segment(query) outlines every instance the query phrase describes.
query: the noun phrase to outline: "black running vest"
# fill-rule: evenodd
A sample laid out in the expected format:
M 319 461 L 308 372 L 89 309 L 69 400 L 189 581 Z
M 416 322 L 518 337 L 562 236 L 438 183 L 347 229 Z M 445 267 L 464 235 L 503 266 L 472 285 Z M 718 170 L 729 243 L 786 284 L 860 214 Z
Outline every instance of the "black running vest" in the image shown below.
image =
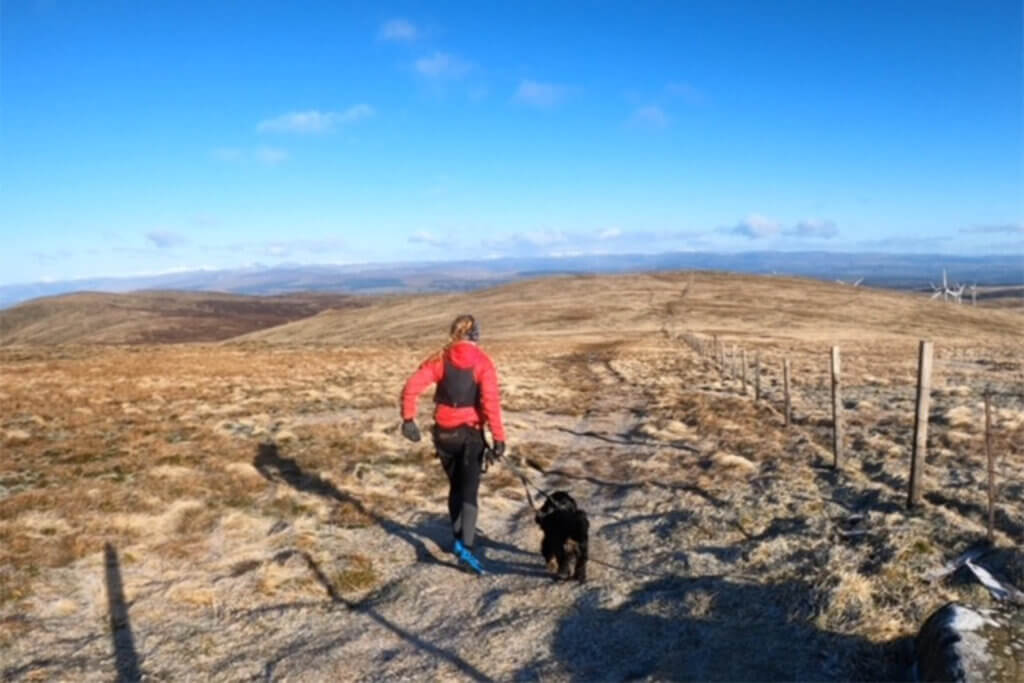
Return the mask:
M 459 368 L 445 358 L 443 376 L 435 391 L 434 402 L 456 408 L 475 406 L 479 405 L 480 395 L 480 387 L 474 378 L 472 368 L 467 369 Z

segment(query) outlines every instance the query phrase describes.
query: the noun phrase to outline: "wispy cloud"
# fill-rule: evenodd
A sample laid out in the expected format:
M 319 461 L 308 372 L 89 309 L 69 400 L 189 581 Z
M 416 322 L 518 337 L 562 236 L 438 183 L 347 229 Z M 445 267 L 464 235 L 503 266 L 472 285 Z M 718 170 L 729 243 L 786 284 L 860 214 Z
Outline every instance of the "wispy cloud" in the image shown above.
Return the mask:
M 635 109 L 630 118 L 630 123 L 634 125 L 655 128 L 666 128 L 670 123 L 670 118 L 666 112 L 660 107 L 656 105 L 650 104 L 639 107 Z
M 375 114 L 375 110 L 368 104 L 360 103 L 341 111 L 334 111 L 322 112 L 318 110 L 314 110 L 291 112 L 272 118 L 261 121 L 256 128 L 261 132 L 325 133 L 333 130 L 336 126 L 352 124 L 371 117 Z
M 472 68 L 471 64 L 455 56 L 435 50 L 432 55 L 419 58 L 414 63 L 415 70 L 421 75 L 428 78 L 437 79 L 448 78 L 452 79 L 464 77 Z
M 495 255 L 510 256 L 546 256 L 591 255 L 622 253 L 648 253 L 660 250 L 693 247 L 703 243 L 707 232 L 683 231 L 630 231 L 615 227 L 589 231 L 567 231 L 552 229 L 519 232 L 481 241 L 481 246 Z
M 961 228 L 959 232 L 967 234 L 1024 234 L 1024 224 L 1020 224 L 1006 223 L 1008 224 L 984 225 L 979 225 Z
M 425 231 L 417 231 L 408 238 L 408 242 L 414 244 L 423 244 L 435 247 L 441 247 L 445 242 L 441 238 Z
M 562 231 L 547 229 L 536 231 L 530 231 L 515 233 L 497 238 L 486 239 L 481 243 L 485 248 L 505 251 L 526 248 L 530 249 L 545 248 L 566 243 L 570 240 L 568 235 Z
M 706 97 L 703 92 L 691 84 L 686 82 L 671 82 L 665 85 L 665 91 L 668 95 L 679 98 L 690 104 L 702 104 L 706 102 Z
M 785 235 L 808 238 L 813 238 L 830 239 L 834 237 L 838 234 L 838 229 L 834 221 L 823 219 L 801 220 L 793 227 L 785 231 Z
M 200 250 L 207 252 L 219 253 L 223 252 L 238 253 L 248 253 L 257 258 L 269 257 L 278 258 L 286 258 L 295 254 L 309 254 L 320 256 L 331 253 L 336 253 L 348 249 L 347 243 L 341 239 L 325 238 L 323 239 L 303 239 L 232 243 L 215 245 L 201 245 Z
M 387 41 L 413 41 L 418 37 L 419 32 L 416 26 L 408 20 L 401 18 L 395 18 L 389 20 L 382 24 L 378 32 L 378 38 Z
M 154 246 L 161 249 L 170 248 L 183 245 L 187 242 L 185 237 L 177 233 L 161 230 L 146 232 L 145 238 Z
M 910 249 L 937 248 L 950 241 L 949 237 L 941 236 L 936 237 L 892 237 L 869 240 L 863 240 L 856 243 L 857 246 L 865 248 L 894 249 Z
M 718 232 L 725 234 L 739 235 L 751 239 L 762 239 L 775 236 L 780 232 L 781 227 L 778 222 L 757 214 L 752 214 L 747 217 L 736 224 L 736 225 L 719 228 Z
M 565 85 L 528 80 L 522 80 L 517 88 L 515 99 L 520 102 L 532 106 L 542 108 L 549 108 L 559 105 L 568 95 L 571 89 Z

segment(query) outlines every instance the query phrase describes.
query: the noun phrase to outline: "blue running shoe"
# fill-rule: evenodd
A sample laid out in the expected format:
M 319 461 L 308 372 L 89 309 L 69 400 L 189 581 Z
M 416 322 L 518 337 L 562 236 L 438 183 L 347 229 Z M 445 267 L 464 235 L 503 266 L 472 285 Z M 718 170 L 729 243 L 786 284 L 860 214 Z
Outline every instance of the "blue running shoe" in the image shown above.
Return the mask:
M 478 558 L 463 544 L 461 540 L 455 540 L 453 551 L 456 556 L 460 561 L 460 564 L 464 564 L 477 574 L 483 576 L 485 572 Z

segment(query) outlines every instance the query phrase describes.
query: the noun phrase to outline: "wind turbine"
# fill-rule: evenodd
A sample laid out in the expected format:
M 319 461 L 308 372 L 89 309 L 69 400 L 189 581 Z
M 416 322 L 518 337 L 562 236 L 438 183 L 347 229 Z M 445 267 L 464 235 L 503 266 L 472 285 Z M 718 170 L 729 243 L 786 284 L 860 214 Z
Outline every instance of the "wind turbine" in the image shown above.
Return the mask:
M 933 283 L 929 283 L 933 291 L 933 293 L 930 299 L 935 299 L 941 295 L 944 302 L 951 298 L 958 303 L 962 303 L 962 295 L 966 286 L 955 282 L 953 288 L 950 287 L 946 270 L 942 270 L 942 286 L 938 287 Z
M 966 286 L 962 284 L 958 284 L 957 289 L 950 290 L 950 294 L 953 298 L 958 304 L 962 304 L 962 295 Z

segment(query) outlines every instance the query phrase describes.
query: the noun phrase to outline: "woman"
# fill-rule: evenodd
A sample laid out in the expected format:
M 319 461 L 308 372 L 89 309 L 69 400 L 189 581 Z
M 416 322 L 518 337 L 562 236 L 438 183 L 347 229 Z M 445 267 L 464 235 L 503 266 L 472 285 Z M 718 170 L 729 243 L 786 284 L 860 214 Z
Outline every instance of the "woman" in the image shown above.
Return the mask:
M 472 553 L 477 516 L 477 496 L 486 444 L 483 432 L 485 424 L 489 427 L 494 440 L 493 456 L 500 459 L 505 452 L 505 434 L 502 422 L 497 374 L 493 363 L 487 354 L 476 345 L 479 340 L 479 329 L 472 315 L 460 315 L 451 323 L 449 344 L 426 360 L 405 384 L 402 395 L 402 435 L 413 442 L 421 439 L 415 420 L 418 396 L 431 384 L 436 384 L 433 436 L 435 449 L 450 483 L 448 505 L 454 538 L 453 552 L 478 573 L 483 573 L 479 562 Z

